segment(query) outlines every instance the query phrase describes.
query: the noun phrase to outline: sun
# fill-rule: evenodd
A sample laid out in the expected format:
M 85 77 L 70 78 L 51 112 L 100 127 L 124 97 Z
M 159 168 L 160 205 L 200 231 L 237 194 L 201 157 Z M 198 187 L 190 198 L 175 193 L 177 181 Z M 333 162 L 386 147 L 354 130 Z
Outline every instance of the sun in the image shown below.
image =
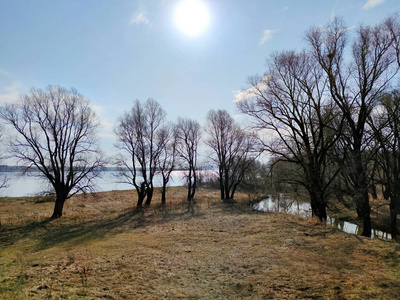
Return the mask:
M 181 0 L 177 5 L 175 11 L 174 17 L 175 23 L 179 30 L 185 34 L 189 36 L 197 36 L 205 31 L 209 25 L 210 17 L 209 11 L 206 5 L 200 0 Z

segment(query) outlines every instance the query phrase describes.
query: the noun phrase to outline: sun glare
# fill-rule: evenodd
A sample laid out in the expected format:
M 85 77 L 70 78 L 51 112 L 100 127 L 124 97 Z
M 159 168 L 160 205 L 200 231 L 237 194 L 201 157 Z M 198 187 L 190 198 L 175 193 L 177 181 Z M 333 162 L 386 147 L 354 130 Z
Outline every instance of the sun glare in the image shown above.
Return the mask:
M 198 0 L 183 0 L 177 4 L 174 17 L 176 26 L 185 34 L 189 36 L 196 36 L 202 33 L 208 27 L 210 18 L 208 9 L 202 1 Z

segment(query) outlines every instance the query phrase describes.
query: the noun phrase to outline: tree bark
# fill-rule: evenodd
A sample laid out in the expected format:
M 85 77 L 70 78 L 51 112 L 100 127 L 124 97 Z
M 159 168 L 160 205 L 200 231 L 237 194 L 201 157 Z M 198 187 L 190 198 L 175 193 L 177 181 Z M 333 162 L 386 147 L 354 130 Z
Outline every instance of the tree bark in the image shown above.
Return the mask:
M 310 201 L 313 215 L 319 218 L 320 221 L 326 221 L 327 218 L 326 207 L 324 199 L 324 195 L 322 190 L 315 190 L 315 186 L 313 190 L 309 190 Z
M 391 227 L 391 231 L 392 239 L 397 241 L 397 216 L 400 199 L 400 198 L 396 197 L 391 197 L 390 206 Z
M 234 195 L 236 191 L 238 184 L 239 186 L 240 181 L 237 182 L 237 183 L 233 185 L 230 197 L 230 199 L 234 199 Z
M 390 211 L 391 219 L 391 231 L 392 239 L 396 241 L 397 241 L 397 212 L 392 210 Z
M 166 192 L 167 182 L 164 178 L 163 181 L 162 191 L 161 200 L 161 205 L 164 206 L 166 205 Z
M 355 193 L 353 199 L 356 205 L 357 217 L 363 221 L 363 229 L 362 236 L 371 237 L 372 229 L 370 215 L 371 207 L 370 209 L 368 190 L 368 184 L 365 172 L 364 164 L 363 164 L 361 156 L 361 152 L 358 147 L 354 151 L 353 155 L 355 166 L 355 174 L 353 174 L 355 183 Z
M 56 199 L 53 213 L 50 219 L 55 219 L 61 217 L 63 212 L 63 207 L 68 194 L 65 190 L 65 188 L 59 188 L 58 192 L 57 190 L 56 193 Z
M 66 197 L 60 194 L 61 195 L 57 195 L 56 199 L 53 213 L 50 219 L 54 219 L 58 218 L 62 216 L 63 208 L 66 198 Z
M 146 207 L 150 206 L 153 195 L 154 189 L 152 182 L 147 188 L 146 192 L 147 196 L 147 198 L 145 204 Z
M 146 195 L 146 191 L 145 182 L 142 182 L 140 188 L 137 187 L 138 200 L 137 203 L 137 209 L 141 209 L 143 206 L 143 202 Z
M 224 201 L 225 199 L 225 194 L 223 180 L 221 175 L 219 179 L 220 188 L 221 200 Z

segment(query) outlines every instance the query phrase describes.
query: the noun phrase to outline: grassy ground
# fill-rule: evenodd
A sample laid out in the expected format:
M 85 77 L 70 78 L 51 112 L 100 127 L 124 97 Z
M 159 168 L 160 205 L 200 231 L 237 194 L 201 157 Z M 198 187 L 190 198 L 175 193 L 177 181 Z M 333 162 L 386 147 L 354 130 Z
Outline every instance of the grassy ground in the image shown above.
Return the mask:
M 52 211 L 52 203 L 34 199 L 0 199 L 0 299 L 226 299 L 400 299 L 400 244 L 364 238 L 346 234 L 312 220 L 304 220 L 287 214 L 271 214 L 252 211 L 244 194 L 239 196 L 239 201 L 229 205 L 220 203 L 217 191 L 202 190 L 198 192 L 194 212 L 187 212 L 184 188 L 171 188 L 168 193 L 168 206 L 163 209 L 158 206 L 159 198 L 157 193 L 151 207 L 142 213 L 133 213 L 134 191 L 114 191 L 85 196 L 79 195 L 67 201 L 64 217 L 50 222 L 46 220 Z

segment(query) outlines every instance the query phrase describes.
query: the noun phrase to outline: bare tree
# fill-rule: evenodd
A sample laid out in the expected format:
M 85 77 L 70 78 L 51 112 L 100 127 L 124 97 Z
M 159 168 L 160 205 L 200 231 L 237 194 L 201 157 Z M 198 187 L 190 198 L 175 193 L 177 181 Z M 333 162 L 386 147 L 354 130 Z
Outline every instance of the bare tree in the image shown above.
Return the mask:
M 6 158 L 3 154 L 5 149 L 3 149 L 4 143 L 4 127 L 2 126 L 0 126 L 0 144 L 1 142 L 0 149 L 0 162 L 3 163 L 3 162 Z M 10 179 L 8 175 L 4 174 L 3 173 L 1 177 L 0 180 L 0 189 L 6 188 L 8 186 L 9 180 Z M 5 167 L 7 166 L 3 166 L 1 167 Z M 6 172 L 2 172 L 4 173 Z
M 259 152 L 257 148 L 257 140 L 255 136 L 241 129 L 227 111 L 223 110 L 210 110 L 207 116 L 207 124 L 205 130 L 209 136 L 205 143 L 211 148 L 214 153 L 213 160 L 218 166 L 218 177 L 220 188 L 221 200 L 226 201 L 233 199 L 236 189 L 243 179 L 247 170 L 258 156 Z
M 150 205 L 152 199 L 154 188 L 153 180 L 157 170 L 157 165 L 162 149 L 162 143 L 157 143 L 157 131 L 163 123 L 166 113 L 156 101 L 152 99 L 148 99 L 145 103 L 136 100 L 130 112 L 126 112 L 119 120 L 117 125 L 116 132 L 118 139 L 116 147 L 123 152 L 117 160 L 117 164 L 121 167 L 118 175 L 122 182 L 130 184 L 134 186 L 138 195 L 137 208 L 142 208 L 144 199 L 146 198 L 145 206 Z
M 385 26 L 380 24 L 374 27 L 360 26 L 357 30 L 352 47 L 352 54 L 350 61 L 346 63 L 345 54 L 348 43 L 348 30 L 340 19 L 335 19 L 324 28 L 312 28 L 307 34 L 307 39 L 311 47 L 311 52 L 324 71 L 328 78 L 329 88 L 333 100 L 339 108 L 346 122 L 347 134 L 343 136 L 349 152 L 347 163 L 350 167 L 349 174 L 353 188 L 353 200 L 356 204 L 358 217 L 363 221 L 363 236 L 371 236 L 370 208 L 368 190 L 368 165 L 371 155 L 367 155 L 370 137 L 366 130 L 367 120 L 382 93 L 398 70 L 397 60 L 393 50 L 393 39 Z M 368 152 L 372 154 L 373 150 Z
M 393 48 L 397 59 L 397 63 L 400 68 L 400 15 L 397 13 L 392 16 L 387 18 L 384 22 L 384 26 L 385 26 L 387 31 L 390 33 L 391 37 L 393 40 Z
M 200 124 L 196 121 L 188 119 L 179 118 L 177 125 L 177 135 L 178 155 L 183 162 L 183 166 L 187 171 L 187 176 L 188 192 L 187 199 L 190 205 L 195 195 L 197 183 L 197 171 L 198 149 L 198 145 L 200 141 L 201 135 L 200 128 Z
M 34 89 L 22 97 L 18 103 L 3 107 L 1 111 L 1 117 L 17 131 L 17 136 L 10 143 L 11 151 L 18 160 L 24 164 L 26 172 L 32 170 L 38 170 L 41 176 L 46 178 L 54 189 L 56 196 L 54 211 L 51 217 L 52 219 L 61 217 L 65 200 L 79 192 L 83 192 L 93 189 L 93 180 L 99 173 L 100 169 L 104 164 L 101 154 L 97 147 L 95 131 L 98 125 L 89 101 L 75 90 L 49 86 L 46 90 Z
M 157 136 L 158 146 L 161 150 L 160 154 L 158 158 L 158 173 L 161 174 L 162 180 L 162 187 L 161 204 L 164 205 L 166 204 L 166 188 L 171 176 L 171 173 L 175 170 L 177 163 L 177 129 L 175 125 L 169 125 L 163 127 L 157 132 Z
M 252 117 L 254 128 L 265 131 L 269 130 L 268 137 L 261 139 L 264 149 L 273 154 L 276 161 L 284 161 L 296 164 L 301 172 L 297 178 L 298 183 L 305 187 L 309 194 L 313 214 L 322 220 L 326 218 L 326 192 L 336 174 L 328 173 L 329 161 L 328 153 L 337 140 L 337 129 L 340 129 L 340 123 L 336 125 L 337 113 L 326 93 L 326 78 L 317 62 L 309 54 L 290 51 L 272 55 L 268 65 L 268 70 L 264 76 L 251 78 L 247 98 L 237 103 L 240 111 Z
M 396 90 L 391 93 L 385 94 L 381 99 L 379 108 L 376 109 L 369 120 L 370 124 L 374 131 L 374 136 L 379 146 L 376 157 L 377 167 L 376 173 L 377 181 L 383 188 L 383 194 L 385 199 L 390 199 L 391 231 L 393 240 L 397 238 L 397 214 L 400 213 L 400 91 Z

